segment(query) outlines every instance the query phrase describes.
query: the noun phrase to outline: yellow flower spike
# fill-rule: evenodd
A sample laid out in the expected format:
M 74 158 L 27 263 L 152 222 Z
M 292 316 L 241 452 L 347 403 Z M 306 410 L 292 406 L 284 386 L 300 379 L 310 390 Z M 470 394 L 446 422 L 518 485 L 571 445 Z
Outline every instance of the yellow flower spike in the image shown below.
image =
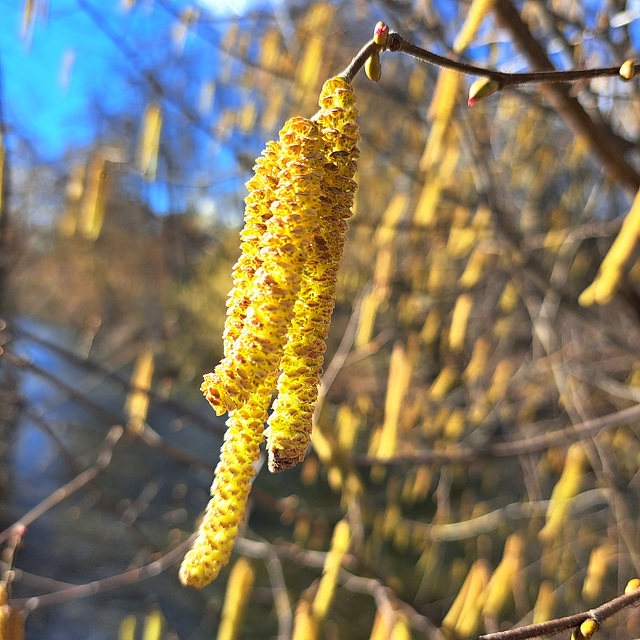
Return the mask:
M 633 252 L 638 242 L 638 237 L 640 233 L 640 189 L 636 195 L 628 213 L 617 236 L 603 260 L 592 284 L 583 291 L 578 300 L 579 304 L 583 306 L 589 306 L 594 303 L 601 304 L 608 304 L 617 291 L 624 274 L 625 267 Z
M 228 353 L 212 374 L 206 374 L 202 390 L 218 414 L 237 409 L 266 378 L 277 371 L 287 338 L 313 233 L 317 226 L 317 212 L 320 202 L 322 167 L 326 161 L 325 143 L 316 124 L 306 118 L 291 118 L 280 133 L 280 148 L 278 182 L 269 211 L 271 215 L 266 221 L 266 229 L 259 241 L 258 257 L 259 265 L 247 287 L 250 298 L 244 301 L 246 308 L 238 336 L 232 345 L 233 333 L 227 339 Z M 255 243 L 251 243 L 251 249 L 255 249 Z
M 255 175 L 246 183 L 249 193 L 245 200 L 245 226 L 241 233 L 241 247 L 242 253 L 232 272 L 234 286 L 229 295 L 227 302 L 228 312 L 223 336 L 225 357 L 232 354 L 234 345 L 242 330 L 246 312 L 250 302 L 250 296 L 255 274 L 262 263 L 260 252 L 261 240 L 266 231 L 268 219 L 272 217 L 270 208 L 275 198 L 279 168 L 280 145 L 276 142 L 269 142 L 254 166 Z
M 326 145 L 321 188 L 322 197 L 317 208 L 319 219 L 317 232 L 313 234 L 286 347 L 280 365 L 282 372 L 278 381 L 278 393 L 269 422 L 269 470 L 277 472 L 290 468 L 305 457 L 311 435 L 314 407 L 317 395 L 328 331 L 333 310 L 338 270 L 346 239 L 347 224 L 346 219 L 350 217 L 356 185 L 353 179 L 356 168 L 358 129 L 355 123 L 355 100 L 351 86 L 341 78 L 333 78 L 325 83 L 319 101 L 321 111 L 318 120 Z
M 514 581 L 522 566 L 522 555 L 524 548 L 524 539 L 522 534 L 516 533 L 508 537 L 505 543 L 502 559 L 491 576 L 487 586 L 483 608 L 483 615 L 497 619 L 512 595 Z
M 233 640 L 239 637 L 240 628 L 253 587 L 255 573 L 249 561 L 241 557 L 233 566 L 227 586 L 221 620 L 218 631 L 217 640 Z
M 569 515 L 569 510 L 574 499 L 578 494 L 581 488 L 588 461 L 582 443 L 574 443 L 568 449 L 561 475 L 551 494 L 544 527 L 539 533 L 539 540 L 546 542 L 556 541 Z
M 592 549 L 587 567 L 587 571 L 582 590 L 582 596 L 585 601 L 595 601 L 600 595 L 609 565 L 614 558 L 614 549 L 609 543 L 605 543 Z
M 263 428 L 270 400 L 271 380 L 258 389 L 240 409 L 231 413 L 228 420 L 228 427 L 211 491 L 211 499 L 207 507 L 196 541 L 183 560 L 180 570 L 180 579 L 183 584 L 201 588 L 216 578 L 221 568 L 228 563 L 238 530 L 243 520 L 247 501 L 251 488 L 251 480 L 255 474 L 254 463 L 259 459 L 259 448 L 263 438 Z
M 318 621 L 324 620 L 331 605 L 335 591 L 338 575 L 346 554 L 348 552 L 351 540 L 351 530 L 347 520 L 342 520 L 336 524 L 334 529 L 330 548 L 325 561 L 323 572 L 318 589 L 311 605 L 311 612 L 314 618 Z

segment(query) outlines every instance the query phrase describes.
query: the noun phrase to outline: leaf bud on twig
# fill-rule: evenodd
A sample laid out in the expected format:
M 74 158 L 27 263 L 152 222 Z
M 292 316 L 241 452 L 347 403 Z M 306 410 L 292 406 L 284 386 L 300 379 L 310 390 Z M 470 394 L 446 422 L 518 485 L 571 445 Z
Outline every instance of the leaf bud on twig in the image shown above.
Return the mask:
M 477 102 L 491 95 L 500 89 L 500 85 L 498 81 L 490 78 L 484 77 L 485 78 L 480 78 L 472 83 L 469 91 L 468 106 L 472 106 Z

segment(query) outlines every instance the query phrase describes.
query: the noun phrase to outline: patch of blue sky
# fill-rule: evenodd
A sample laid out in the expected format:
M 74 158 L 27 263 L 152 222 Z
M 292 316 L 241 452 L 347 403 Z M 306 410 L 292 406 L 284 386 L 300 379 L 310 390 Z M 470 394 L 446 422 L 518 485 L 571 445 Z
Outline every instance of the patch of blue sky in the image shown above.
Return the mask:
M 107 43 L 98 36 L 94 38 L 90 48 L 83 48 L 81 43 L 74 43 L 73 34 L 86 32 L 89 27 L 85 16 L 72 10 L 71 2 L 59 4 L 46 25 L 38 18 L 24 38 L 21 34 L 23 14 L 21 5 L 5 6 L 2 10 L 7 28 L 0 30 L 0 60 L 2 64 L 3 96 L 5 117 L 9 126 L 15 125 L 17 131 L 26 136 L 45 160 L 54 159 L 64 152 L 68 146 L 88 143 L 95 133 L 94 119 L 90 116 L 90 100 L 94 90 L 101 89 L 100 83 L 107 75 L 109 64 L 106 54 Z M 61 71 L 64 61 L 72 47 L 76 50 L 68 87 L 61 81 Z M 58 11 L 67 15 L 64 20 L 55 18 Z

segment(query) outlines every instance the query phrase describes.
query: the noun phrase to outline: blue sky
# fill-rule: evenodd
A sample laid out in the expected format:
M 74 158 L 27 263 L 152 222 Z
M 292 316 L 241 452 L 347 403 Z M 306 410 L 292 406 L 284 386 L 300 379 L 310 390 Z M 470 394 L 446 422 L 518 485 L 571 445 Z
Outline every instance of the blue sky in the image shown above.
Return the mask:
M 140 76 L 140 71 L 155 69 L 169 88 L 182 87 L 176 95 L 190 105 L 197 105 L 200 82 L 216 77 L 217 50 L 202 36 L 224 27 L 226 17 L 240 15 L 249 7 L 261 6 L 277 13 L 285 0 L 198 0 L 201 6 L 220 19 L 221 28 L 213 21 L 198 27 L 198 35 L 188 35 L 180 56 L 166 43 L 175 17 L 163 9 L 164 2 L 157 2 L 153 11 L 151 0 L 137 0 L 136 7 L 126 13 L 119 0 L 49 0 L 48 16 L 36 16 L 27 34 L 23 34 L 23 0 L 0 0 L 0 14 L 3 18 L 3 27 L 0 31 L 0 70 L 2 74 L 2 97 L 5 119 L 9 126 L 8 144 L 22 137 L 31 143 L 39 159 L 50 162 L 58 160 L 69 147 L 86 147 L 101 134 L 106 119 L 95 116 L 101 110 L 108 114 L 128 114 L 134 118 L 139 117 L 149 97 L 149 86 Z M 218 188 L 233 191 L 244 176 L 224 182 L 235 168 L 231 149 L 221 146 L 214 150 L 222 178 Z M 197 178 L 197 168 L 211 161 L 211 143 L 204 134 L 191 127 L 190 132 L 194 140 L 191 174 Z M 157 211 L 167 209 L 167 184 L 157 183 L 147 187 L 147 196 Z M 640 0 L 631 0 L 619 21 L 632 20 L 635 37 L 640 31 Z M 164 138 L 167 144 L 177 144 L 185 130 L 174 129 Z M 99 7 L 102 30 L 93 21 L 87 8 Z M 180 109 L 163 98 L 163 108 L 175 115 Z M 216 94 L 216 101 L 238 99 L 227 89 L 223 98 Z M 186 0 L 171 0 L 166 3 L 176 8 L 187 5 Z M 115 45 L 108 36 L 114 32 L 124 47 Z M 438 4 L 443 10 L 452 7 L 453 3 L 442 0 Z M 601 3 L 586 0 L 585 5 L 595 8 Z M 215 109 L 204 125 L 209 126 L 215 118 Z M 62 77 L 66 63 L 68 72 L 68 85 Z

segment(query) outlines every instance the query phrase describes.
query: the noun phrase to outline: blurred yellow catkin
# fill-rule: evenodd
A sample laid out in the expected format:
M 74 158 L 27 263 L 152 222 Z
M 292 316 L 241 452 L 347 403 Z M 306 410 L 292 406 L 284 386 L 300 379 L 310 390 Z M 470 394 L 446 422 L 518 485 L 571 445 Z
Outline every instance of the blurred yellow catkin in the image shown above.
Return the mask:
M 614 558 L 614 549 L 610 543 L 606 543 L 594 548 L 591 552 L 587 568 L 587 571 L 582 590 L 582 596 L 585 602 L 594 602 L 600 597 L 607 570 L 609 565 Z
M 83 198 L 80 206 L 79 225 L 79 230 L 84 237 L 93 240 L 99 237 L 103 225 L 107 193 L 107 183 L 106 158 L 102 152 L 96 150 L 89 161 L 86 171 L 86 180 Z
M 534 609 L 532 623 L 536 624 L 547 621 L 552 619 L 554 615 L 556 600 L 555 589 L 552 581 L 543 581 L 540 586 Z
M 465 20 L 453 43 L 453 48 L 456 53 L 461 53 L 468 47 L 476 34 L 482 22 L 491 11 L 495 0 L 473 0 L 466 15 Z
M 156 609 L 145 617 L 145 623 L 143 631 L 142 640 L 159 640 L 161 639 L 164 621 L 161 611 Z
M 220 625 L 218 631 L 217 640 L 234 640 L 239 637 L 243 620 L 252 590 L 255 577 L 255 573 L 250 562 L 244 558 L 240 558 L 234 565 L 231 571 L 227 585 Z
M 483 614 L 494 619 L 498 619 L 502 611 L 512 597 L 514 581 L 522 567 L 525 538 L 522 534 L 516 533 L 508 537 L 505 543 L 502 559 L 491 576 L 486 590 L 483 608 Z
M 153 103 L 147 106 L 143 115 L 140 137 L 137 152 L 137 167 L 147 180 L 153 181 L 156 177 L 161 129 L 162 127 L 162 115 L 159 104 Z
M 409 388 L 413 367 L 411 355 L 401 343 L 396 343 L 391 355 L 385 404 L 384 421 L 378 446 L 377 457 L 383 460 L 391 458 L 397 451 L 401 414 Z
M 579 303 L 583 306 L 589 306 L 594 303 L 601 304 L 607 304 L 614 296 L 619 286 L 623 276 L 625 267 L 637 243 L 640 232 L 640 190 L 639 190 L 617 236 L 602 262 L 598 272 L 592 284 L 583 291 L 579 298 Z
M 551 542 L 557 539 L 568 517 L 572 502 L 579 492 L 582 485 L 584 473 L 586 472 L 587 458 L 582 443 L 574 443 L 568 449 L 561 475 L 552 492 L 547 512 L 545 525 L 538 535 L 542 542 Z
M 314 597 L 310 604 L 304 601 L 299 604 L 294 623 L 293 640 L 315 640 L 318 636 L 322 623 L 326 617 L 334 597 L 338 576 L 343 562 L 351 542 L 351 531 L 347 520 L 341 520 L 335 525 L 329 551 L 326 557 L 321 579 Z
M 24 618 L 21 612 L 17 609 L 7 604 L 8 600 L 7 592 L 4 583 L 0 583 L 0 640 L 24 640 L 25 637 Z
M 447 631 L 452 632 L 458 637 L 465 638 L 476 634 L 481 624 L 481 618 L 484 601 L 484 595 L 489 579 L 490 572 L 488 564 L 483 560 L 477 560 L 471 567 L 457 596 L 442 622 L 442 628 Z
M 461 294 L 457 299 L 453 309 L 449 335 L 449 346 L 451 351 L 455 353 L 462 351 L 464 346 L 467 333 L 468 324 L 473 305 L 473 298 L 468 294 Z
M 154 357 L 152 347 L 147 347 L 137 358 L 131 381 L 131 390 L 128 395 L 125 404 L 125 411 L 128 417 L 127 429 L 134 433 L 139 433 L 143 430 L 148 411 L 149 401 L 149 394 L 154 368 Z

